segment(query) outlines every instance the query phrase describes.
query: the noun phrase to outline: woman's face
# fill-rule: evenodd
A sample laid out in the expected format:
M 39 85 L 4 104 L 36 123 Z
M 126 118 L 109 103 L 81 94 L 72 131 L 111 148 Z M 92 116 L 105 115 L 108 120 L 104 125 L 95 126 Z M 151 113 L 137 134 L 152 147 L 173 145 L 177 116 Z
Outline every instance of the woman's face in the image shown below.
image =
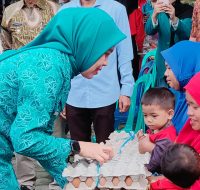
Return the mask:
M 81 73 L 83 77 L 90 79 L 94 77 L 93 76 L 98 74 L 98 72 L 104 67 L 102 66 L 106 66 L 108 62 L 108 56 L 112 53 L 113 49 L 112 47 L 111 49 L 110 49 L 98 59 L 94 65 L 87 70 Z
M 172 88 L 176 89 L 174 90 L 179 90 L 180 88 L 179 82 L 178 81 L 175 76 L 173 72 L 167 63 L 165 61 L 166 70 L 164 74 L 165 75 L 167 84 Z
M 187 112 L 190 119 L 190 123 L 193 129 L 196 130 L 200 130 L 200 107 L 190 94 L 186 91 L 186 98 L 188 106 L 188 112 Z

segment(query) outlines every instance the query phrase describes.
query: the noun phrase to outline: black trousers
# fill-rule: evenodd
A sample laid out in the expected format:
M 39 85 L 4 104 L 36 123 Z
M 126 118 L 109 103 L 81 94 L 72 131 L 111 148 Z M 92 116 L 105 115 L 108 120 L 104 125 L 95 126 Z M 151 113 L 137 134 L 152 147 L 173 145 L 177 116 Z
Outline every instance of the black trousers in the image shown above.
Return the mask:
M 79 108 L 68 105 L 67 106 L 67 115 L 66 113 L 68 125 L 71 137 L 71 139 L 75 140 L 91 142 L 91 126 L 93 122 L 93 125 L 96 138 L 96 142 L 100 143 L 101 142 L 105 142 L 108 138 L 110 134 L 114 131 L 114 113 L 116 105 L 115 103 L 113 104 L 105 107 L 97 108 Z

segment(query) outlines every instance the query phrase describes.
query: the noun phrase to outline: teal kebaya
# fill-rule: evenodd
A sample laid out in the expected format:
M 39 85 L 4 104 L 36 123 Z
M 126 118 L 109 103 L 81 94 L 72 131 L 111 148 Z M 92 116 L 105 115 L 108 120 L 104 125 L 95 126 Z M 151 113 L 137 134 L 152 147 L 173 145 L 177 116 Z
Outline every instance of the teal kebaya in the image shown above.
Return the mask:
M 71 78 L 81 72 L 85 71 L 95 64 L 96 61 L 107 51 L 126 37 L 117 27 L 110 16 L 98 9 L 92 8 L 77 8 L 64 10 L 57 14 L 50 22 L 39 36 L 33 41 L 19 50 L 12 50 L 6 52 L 0 56 L 0 154 L 0 190 L 18 190 L 19 188 L 12 166 L 11 161 L 14 151 L 20 154 L 31 157 L 39 161 L 42 166 L 54 177 L 59 185 L 63 188 L 67 181 L 62 177 L 62 171 L 67 165 L 66 160 L 71 150 L 69 139 L 56 138 L 51 135 L 55 119 L 65 104 L 70 86 L 70 82 Z

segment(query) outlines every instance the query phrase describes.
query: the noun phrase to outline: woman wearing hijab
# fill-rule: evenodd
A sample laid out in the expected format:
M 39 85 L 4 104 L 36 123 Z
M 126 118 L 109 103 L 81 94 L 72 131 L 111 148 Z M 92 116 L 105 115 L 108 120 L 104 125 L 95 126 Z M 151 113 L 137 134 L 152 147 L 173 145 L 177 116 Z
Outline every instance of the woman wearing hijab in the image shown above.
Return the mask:
M 50 22 L 38 37 L 33 41 L 19 50 L 8 51 L 0 56 L 0 84 L 1 88 L 0 93 L 0 189 L 7 190 L 18 190 L 19 188 L 11 163 L 13 151 L 26 156 L 31 157 L 39 161 L 42 166 L 53 176 L 59 185 L 63 188 L 67 181 L 62 176 L 62 171 L 67 165 L 66 160 L 71 153 L 78 153 L 83 156 L 95 159 L 101 163 L 105 162 L 112 157 L 112 149 L 104 145 L 73 141 L 66 139 L 58 138 L 51 136 L 54 121 L 57 116 L 64 106 L 67 98 L 67 94 L 70 88 L 70 79 L 80 73 L 87 78 L 91 78 L 98 73 L 101 68 L 107 64 L 107 58 L 115 45 L 126 37 L 117 27 L 110 16 L 98 9 L 88 8 L 71 8 L 59 12 Z
M 178 134 L 180 130 L 181 130 L 185 123 L 188 118 L 187 113 L 187 106 L 185 97 L 185 93 L 183 89 L 183 88 L 196 73 L 200 71 L 200 58 L 199 54 L 200 50 L 200 43 L 197 43 L 189 41 L 181 41 L 170 48 L 162 52 L 161 53 L 165 61 L 166 65 L 166 69 L 165 73 L 166 81 L 171 88 L 172 92 L 175 94 L 176 98 L 175 113 L 172 121 L 177 131 Z
M 177 138 L 176 143 L 189 145 L 195 149 L 199 154 L 200 152 L 200 89 L 200 73 L 197 73 L 189 82 L 184 88 L 186 91 L 186 96 L 188 107 L 188 114 L 189 118 Z M 189 181 L 190 176 L 188 176 L 184 175 L 184 170 L 181 171 L 177 170 L 176 165 L 176 161 L 179 162 L 178 158 L 171 163 L 170 164 L 169 168 L 174 167 L 172 170 L 166 167 L 166 169 L 164 170 L 171 170 L 171 172 L 164 171 L 164 173 L 168 179 L 165 178 L 157 181 L 151 184 L 151 189 L 154 190 L 185 190 L 186 188 L 192 190 L 199 190 L 200 188 L 200 179 L 196 180 L 194 184 L 191 185 L 191 178 Z M 170 179 L 171 181 L 167 180 Z M 187 170 L 187 168 L 184 169 Z M 178 186 L 175 185 L 180 185 Z
M 189 5 L 180 3 L 180 0 L 169 0 L 169 4 L 165 4 L 164 2 L 160 1 L 154 1 L 152 0 L 152 2 L 154 9 L 147 21 L 146 25 L 145 26 L 145 30 L 148 35 L 153 35 L 157 33 L 159 37 L 158 42 L 157 50 L 156 54 L 155 61 L 157 68 L 157 86 L 166 86 L 165 80 L 164 79 L 164 75 L 165 69 L 164 60 L 160 52 L 170 47 L 179 41 L 189 39 L 190 35 L 191 27 L 192 23 L 191 21 L 193 8 Z

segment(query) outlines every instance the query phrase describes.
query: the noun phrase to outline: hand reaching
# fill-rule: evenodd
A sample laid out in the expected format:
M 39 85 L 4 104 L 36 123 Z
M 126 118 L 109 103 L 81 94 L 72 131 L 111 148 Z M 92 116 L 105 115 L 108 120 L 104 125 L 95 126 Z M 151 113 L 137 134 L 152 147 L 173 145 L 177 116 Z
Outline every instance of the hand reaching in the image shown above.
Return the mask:
M 137 137 L 139 141 L 143 138 L 145 137 L 145 136 L 142 129 L 137 132 Z
M 114 155 L 112 148 L 103 144 L 92 143 L 88 142 L 79 141 L 80 147 L 80 155 L 84 157 L 93 159 L 97 160 L 100 164 L 102 164 L 106 162 L 111 159 Z
M 60 114 L 61 117 L 66 120 L 66 105 L 63 110 Z
M 147 152 L 151 153 L 153 150 L 155 146 L 155 144 L 150 141 L 149 136 L 148 134 L 144 134 L 142 130 L 140 130 L 139 132 L 138 130 L 137 136 L 139 144 L 138 147 L 139 151 L 141 154 L 145 154 Z

